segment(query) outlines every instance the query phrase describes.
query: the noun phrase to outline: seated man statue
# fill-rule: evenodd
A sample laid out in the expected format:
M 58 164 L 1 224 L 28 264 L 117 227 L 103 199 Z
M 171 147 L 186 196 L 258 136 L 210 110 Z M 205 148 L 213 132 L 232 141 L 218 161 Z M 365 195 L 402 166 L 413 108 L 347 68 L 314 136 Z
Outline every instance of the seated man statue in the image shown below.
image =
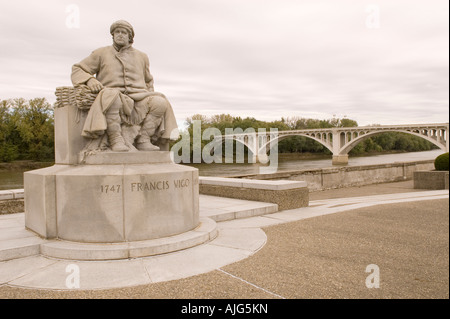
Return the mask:
M 132 150 L 149 151 L 159 150 L 159 147 L 153 144 L 158 140 L 166 141 L 178 138 L 177 126 L 171 105 L 163 94 L 154 91 L 153 78 L 149 70 L 149 60 L 146 54 L 135 49 L 132 45 L 135 33 L 132 25 L 122 19 L 111 24 L 110 30 L 113 40 L 113 45 L 97 49 L 89 56 L 72 67 L 71 79 L 74 86 L 86 85 L 94 93 L 98 93 L 88 112 L 82 132 L 82 136 L 93 139 L 97 144 L 93 149 L 104 149 L 108 147 L 114 152 L 124 152 Z

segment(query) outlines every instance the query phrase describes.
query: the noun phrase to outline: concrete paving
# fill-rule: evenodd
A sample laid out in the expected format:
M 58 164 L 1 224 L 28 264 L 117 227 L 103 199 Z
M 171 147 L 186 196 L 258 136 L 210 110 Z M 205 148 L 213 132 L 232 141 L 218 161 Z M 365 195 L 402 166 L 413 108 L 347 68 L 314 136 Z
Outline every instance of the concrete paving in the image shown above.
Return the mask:
M 47 258 L 29 251 L 28 256 L 0 262 L 0 298 L 361 298 L 448 298 L 448 191 L 416 191 L 406 182 L 311 193 L 310 207 L 286 211 L 265 213 L 260 203 L 256 203 L 250 217 L 236 219 L 219 217 L 232 211 L 235 218 L 240 209 L 250 211 L 252 202 L 201 196 L 201 214 L 215 215 L 211 211 L 216 208 L 219 234 L 214 240 L 196 247 L 164 255 L 116 261 L 79 262 Z M 39 240 L 20 229 L 24 214 L 1 216 L 0 225 L 3 234 L 0 243 L 4 247 L 9 237 Z M 370 264 L 379 265 L 382 276 L 382 289 L 369 289 L 364 285 L 367 275 L 365 267 Z M 75 278 L 79 273 L 79 288 Z

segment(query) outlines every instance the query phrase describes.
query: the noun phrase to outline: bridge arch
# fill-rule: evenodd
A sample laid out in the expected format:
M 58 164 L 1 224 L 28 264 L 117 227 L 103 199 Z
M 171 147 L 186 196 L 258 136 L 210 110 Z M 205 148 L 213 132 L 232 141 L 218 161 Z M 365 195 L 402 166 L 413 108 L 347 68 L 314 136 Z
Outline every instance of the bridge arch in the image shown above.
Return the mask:
M 291 137 L 296 136 L 300 136 L 309 138 L 319 143 L 325 147 L 332 152 L 333 152 L 331 141 L 332 137 L 331 138 L 331 133 L 314 133 L 310 134 L 294 133 L 296 134 L 283 135 L 279 135 L 273 139 L 270 140 L 261 146 L 258 152 L 262 152 L 266 153 L 269 149 L 266 147 L 270 145 L 270 143 L 278 142 Z M 282 131 L 281 131 L 277 133 L 282 133 Z
M 385 133 L 390 132 L 397 132 L 404 133 L 412 135 L 417 136 L 426 140 L 437 146 L 442 150 L 446 151 L 446 147 L 445 142 L 443 143 L 438 140 L 438 135 L 436 139 L 428 135 L 421 133 L 421 130 L 401 130 L 395 129 L 389 130 L 381 130 L 369 132 L 368 131 L 360 132 L 356 138 L 352 138 L 354 133 L 352 135 L 349 141 L 347 142 L 340 148 L 339 155 L 347 155 L 356 145 L 365 140 L 371 137 Z M 345 138 L 347 141 L 348 136 L 346 135 L 350 132 L 345 133 L 341 131 L 341 134 L 346 134 Z M 426 130 L 425 133 L 429 133 Z M 439 131 L 438 129 L 434 131 Z
M 218 136 L 211 141 L 206 145 L 209 147 L 209 152 L 213 152 L 218 145 L 222 145 L 226 143 L 224 142 L 228 140 L 234 141 L 238 143 L 244 147 L 244 149 L 247 148 L 248 152 L 249 159 L 252 158 L 254 163 L 256 161 L 255 157 L 257 154 L 257 150 L 255 150 L 249 142 L 247 137 L 242 138 L 238 138 L 235 136 Z M 228 155 L 229 157 L 231 155 L 227 154 L 227 149 L 225 149 L 225 154 L 221 154 L 224 155 L 226 160 Z M 232 150 L 234 151 L 234 150 L 234 146 Z M 232 155 L 234 155 L 234 152 L 233 153 Z M 237 146 L 236 149 L 237 151 Z

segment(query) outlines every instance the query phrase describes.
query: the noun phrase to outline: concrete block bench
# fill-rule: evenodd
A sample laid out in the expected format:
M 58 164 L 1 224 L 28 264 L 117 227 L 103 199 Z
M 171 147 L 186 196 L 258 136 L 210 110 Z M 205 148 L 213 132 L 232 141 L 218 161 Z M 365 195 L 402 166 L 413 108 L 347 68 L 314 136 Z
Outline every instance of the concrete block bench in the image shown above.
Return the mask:
M 449 171 L 440 171 L 430 170 L 428 171 L 415 171 L 413 176 L 414 182 L 414 189 L 427 189 L 434 190 L 449 189 Z
M 279 210 L 286 210 L 309 206 L 309 191 L 306 182 L 300 181 L 272 180 L 259 180 L 219 177 L 205 177 L 203 176 L 199 178 L 199 190 L 200 194 L 256 201 L 274 203 L 278 205 Z
M 8 200 L 23 199 L 24 197 L 24 189 L 15 189 L 11 190 L 1 190 L 0 193 L 0 200 Z

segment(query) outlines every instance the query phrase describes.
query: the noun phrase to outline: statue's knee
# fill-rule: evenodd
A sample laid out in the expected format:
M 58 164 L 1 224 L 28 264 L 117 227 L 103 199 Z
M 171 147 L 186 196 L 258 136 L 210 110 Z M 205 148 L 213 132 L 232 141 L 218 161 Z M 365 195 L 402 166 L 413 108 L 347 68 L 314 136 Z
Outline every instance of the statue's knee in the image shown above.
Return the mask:
M 153 115 L 158 117 L 164 115 L 169 106 L 169 104 L 167 100 L 163 97 L 159 96 L 154 96 L 150 98 L 149 113 Z

